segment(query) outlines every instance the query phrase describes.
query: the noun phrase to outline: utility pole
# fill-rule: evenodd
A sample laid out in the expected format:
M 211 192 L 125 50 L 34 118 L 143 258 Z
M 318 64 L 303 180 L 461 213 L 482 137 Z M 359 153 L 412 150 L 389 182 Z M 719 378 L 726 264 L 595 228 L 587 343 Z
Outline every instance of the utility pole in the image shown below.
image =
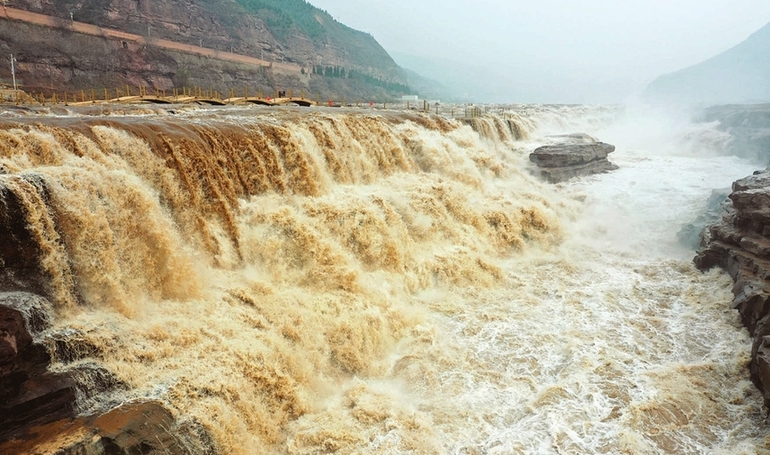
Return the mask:
M 15 74 L 15 63 L 16 59 L 14 57 L 12 53 L 11 55 L 11 67 L 13 82 L 14 91 L 18 90 L 17 89 L 17 86 Z

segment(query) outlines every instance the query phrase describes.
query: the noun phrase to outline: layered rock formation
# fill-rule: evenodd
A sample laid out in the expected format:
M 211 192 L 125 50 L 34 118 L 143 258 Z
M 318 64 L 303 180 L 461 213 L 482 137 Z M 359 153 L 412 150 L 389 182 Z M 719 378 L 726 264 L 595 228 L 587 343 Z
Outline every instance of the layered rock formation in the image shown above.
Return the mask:
M 197 87 L 216 90 L 225 95 L 234 89 L 239 95 L 247 89 L 253 94 L 260 90 L 267 94 L 282 89 L 334 98 L 388 98 L 396 93 L 389 92 L 388 83 L 402 87 L 407 82 L 403 72 L 371 35 L 351 29 L 337 22 L 329 15 L 308 5 L 304 18 L 319 27 L 314 37 L 283 15 L 282 28 L 271 25 L 271 18 L 250 12 L 236 2 L 227 0 L 203 1 L 197 0 L 148 2 L 135 0 L 85 1 L 63 1 L 15 0 L 0 12 L 0 52 L 16 56 L 16 80 L 25 91 L 49 93 L 71 90 L 95 90 L 145 86 L 151 91 Z M 326 67 L 337 67 L 356 72 L 359 78 L 333 78 L 313 74 L 312 67 L 321 64 Z M 94 36 L 77 31 L 82 23 L 132 35 L 124 39 L 105 33 Z M 7 13 L 16 9 L 45 15 L 50 19 L 43 26 Z M 161 45 L 163 40 L 206 49 L 205 55 L 175 51 Z M 227 61 L 217 53 L 231 53 L 259 60 L 258 65 Z M 0 85 L 12 85 L 10 66 L 0 68 Z M 291 67 L 292 71 L 280 70 L 280 66 Z
M 615 146 L 601 142 L 577 142 L 573 140 L 561 144 L 541 146 L 530 154 L 530 161 L 537 165 L 537 169 L 533 169 L 533 173 L 552 183 L 562 182 L 577 176 L 582 176 L 606 172 L 618 169 L 618 166 L 610 162 L 607 158 L 608 154 L 615 150 Z
M 371 35 L 350 28 L 337 22 L 328 14 L 307 4 L 301 14 L 291 14 L 291 10 L 302 8 L 299 1 L 266 2 L 259 15 L 241 6 L 245 3 L 229 0 L 152 0 L 14 0 L 7 5 L 59 18 L 65 26 L 72 20 L 115 29 L 153 39 L 163 39 L 256 57 L 271 62 L 288 62 L 309 68 L 314 64 L 343 67 L 347 69 L 366 70 L 373 76 L 406 82 L 405 76 L 388 54 Z M 295 21 L 297 15 L 302 15 L 319 25 L 314 36 Z M 271 8 L 269 3 L 282 3 L 283 10 Z
M 73 90 L 96 90 L 95 97 L 102 98 L 102 88 L 110 89 L 112 96 L 116 96 L 115 88 L 125 89 L 126 84 L 134 88 L 141 86 L 170 91 L 175 88 L 190 87 L 211 87 L 225 94 L 228 87 L 237 88 L 239 96 L 247 87 L 253 95 L 258 89 L 270 94 L 275 86 L 299 91 L 304 87 L 299 75 L 281 74 L 259 66 L 229 62 L 127 41 L 125 47 L 121 41 L 93 35 L 73 33 L 64 28 L 51 28 L 19 21 L 4 21 L 0 18 L 0 48 L 6 53 L 14 53 L 17 59 L 16 79 L 20 87 L 32 95 L 39 92 L 49 94 Z M 10 86 L 10 68 L 0 68 L 0 84 L 4 83 Z
M 55 310 L 44 295 L 50 294 L 51 275 L 41 263 L 44 254 L 38 241 L 40 233 L 33 230 L 31 219 L 39 209 L 48 213 L 46 185 L 40 175 L 4 175 L 0 182 L 0 317 L 0 454 L 55 453 L 63 455 L 88 454 L 180 454 L 213 452 L 211 441 L 200 427 L 188 422 L 183 429 L 169 411 L 159 403 L 148 401 L 122 403 L 111 398 L 115 392 L 125 391 L 127 387 L 93 360 L 99 357 L 99 348 L 83 342 L 76 331 L 55 331 L 51 329 Z M 190 436 L 179 439 L 178 434 Z
M 712 225 L 703 232 L 702 246 L 694 260 L 697 267 L 704 270 L 717 266 L 724 268 L 735 281 L 733 307 L 738 310 L 753 339 L 752 358 L 750 367 L 752 379 L 764 395 L 766 405 L 770 406 L 770 171 L 766 170 L 734 182 L 724 213 L 720 221 Z

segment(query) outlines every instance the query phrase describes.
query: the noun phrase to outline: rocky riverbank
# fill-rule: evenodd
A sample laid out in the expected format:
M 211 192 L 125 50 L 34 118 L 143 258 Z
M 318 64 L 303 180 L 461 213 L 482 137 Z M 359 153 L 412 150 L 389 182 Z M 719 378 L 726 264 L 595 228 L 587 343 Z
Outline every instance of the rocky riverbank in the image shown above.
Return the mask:
M 695 258 L 696 267 L 704 270 L 717 266 L 724 268 L 734 280 L 733 295 L 733 307 L 739 311 L 744 324 L 753 338 L 751 367 L 751 378 L 764 395 L 766 405 L 770 406 L 770 172 L 766 170 L 734 182 L 728 200 L 724 205 L 725 210 L 720 220 L 703 231 L 702 245 Z

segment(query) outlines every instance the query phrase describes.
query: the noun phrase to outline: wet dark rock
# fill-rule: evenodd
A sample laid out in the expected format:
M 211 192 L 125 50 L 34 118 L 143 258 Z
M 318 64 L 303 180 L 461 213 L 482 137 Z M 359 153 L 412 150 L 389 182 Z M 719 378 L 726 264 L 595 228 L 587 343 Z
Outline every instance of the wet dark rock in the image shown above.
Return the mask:
M 45 273 L 39 261 L 43 254 L 32 230 L 32 223 L 28 221 L 29 211 L 22 194 L 17 194 L 18 188 L 22 188 L 30 194 L 37 193 L 39 199 L 44 201 L 48 199 L 47 188 L 44 180 L 39 176 L 33 174 L 21 176 L 0 174 L 0 240 L 0 291 L 28 291 L 43 295 L 50 296 L 50 291 L 47 286 L 51 278 Z
M 41 296 L 23 292 L 0 293 L 0 441 L 27 433 L 29 429 L 58 420 L 75 417 L 78 406 L 103 393 L 125 390 L 126 386 L 98 364 L 84 362 L 73 365 L 63 365 L 55 372 L 51 371 L 52 355 L 46 347 L 50 344 L 44 335 L 51 325 L 53 311 L 49 302 Z
M 726 209 L 726 206 L 732 202 L 727 198 L 731 192 L 730 188 L 714 189 L 707 201 L 705 211 L 697 216 L 695 220 L 682 226 L 677 235 L 679 242 L 689 248 L 696 249 L 702 244 L 704 230 L 710 225 L 718 221 Z
M 618 169 L 618 166 L 610 162 L 607 158 L 608 154 L 615 150 L 615 146 L 601 142 L 587 142 L 582 135 L 579 141 L 571 137 L 567 137 L 568 143 L 542 146 L 534 150 L 530 155 L 530 161 L 537 165 L 537 169 L 533 170 L 535 174 L 552 183 L 556 183 L 568 180 L 573 177 L 582 176 L 606 172 Z
M 50 325 L 50 304 L 42 297 L 26 293 L 0 293 L 0 424 L 0 440 L 10 437 L 17 431 L 32 425 L 41 424 L 74 415 L 74 405 L 76 394 L 75 381 L 65 375 L 48 371 L 51 359 L 43 344 L 39 342 L 40 333 Z
M 54 453 L 58 455 L 118 455 L 153 454 L 174 455 L 199 454 L 206 455 L 215 453 L 215 448 L 210 439 L 198 424 L 180 424 L 161 403 L 151 402 L 129 402 L 116 407 L 105 413 L 94 416 L 59 420 L 36 427 L 34 432 L 21 438 L 0 442 L 0 453 L 7 454 Z M 47 452 L 42 452 L 40 448 L 45 448 Z
M 723 206 L 723 211 L 719 220 L 704 230 L 702 244 L 694 260 L 697 267 L 704 270 L 717 266 L 724 268 L 733 279 L 733 307 L 739 311 L 743 322 L 753 339 L 751 367 L 751 379 L 764 394 L 766 406 L 770 407 L 770 172 L 766 170 L 734 182 L 729 199 Z
M 77 330 L 51 331 L 52 309 L 50 304 L 44 297 L 24 292 L 0 293 L 0 454 L 56 453 L 64 455 L 179 454 L 214 453 L 214 445 L 204 429 L 194 422 L 178 422 L 162 404 L 152 401 L 122 402 L 119 395 L 129 387 L 97 363 L 87 360 L 89 355 L 99 353 L 96 347 L 82 340 Z M 55 372 L 50 369 L 55 354 L 58 365 Z

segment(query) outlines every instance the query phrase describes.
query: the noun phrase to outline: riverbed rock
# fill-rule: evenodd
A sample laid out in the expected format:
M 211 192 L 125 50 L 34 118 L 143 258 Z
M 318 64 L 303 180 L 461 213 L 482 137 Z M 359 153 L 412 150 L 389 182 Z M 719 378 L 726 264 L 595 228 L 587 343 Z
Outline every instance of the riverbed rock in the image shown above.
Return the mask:
M 724 210 L 720 219 L 702 233 L 703 242 L 694 260 L 697 267 L 704 270 L 717 266 L 724 268 L 734 280 L 733 293 L 733 307 L 739 311 L 743 322 L 753 339 L 751 367 L 751 379 L 764 394 L 766 406 L 770 407 L 770 170 L 763 170 L 733 183 L 729 199 L 723 206 Z
M 213 444 L 209 438 L 202 445 L 200 436 L 205 434 L 199 425 L 180 425 L 170 412 L 161 403 L 149 401 L 124 403 L 102 414 L 91 416 L 57 420 L 46 424 L 36 426 L 32 432 L 21 437 L 4 441 L 0 439 L 0 453 L 11 455 L 16 454 L 49 453 L 59 455 L 133 455 L 137 454 L 156 455 L 216 454 Z
M 77 392 L 75 381 L 66 374 L 48 372 L 51 358 L 44 345 L 37 339 L 42 331 L 50 326 L 50 304 L 42 297 L 24 292 L 0 293 L 0 440 L 7 439 L 27 428 L 74 416 L 74 408 Z
M 201 425 L 191 421 L 181 423 L 160 403 L 152 400 L 112 401 L 108 397 L 127 390 L 127 386 L 96 362 L 87 360 L 89 350 L 66 338 L 66 333 L 51 331 L 52 307 L 44 297 L 24 292 L 0 293 L 0 454 L 54 453 L 63 455 L 194 454 L 214 453 L 214 445 Z M 55 372 L 50 368 L 54 360 L 59 363 Z M 89 402 L 91 409 L 80 409 Z
M 534 150 L 530 155 L 530 161 L 538 166 L 532 172 L 549 182 L 556 183 L 568 180 L 573 177 L 582 176 L 606 172 L 618 169 L 618 166 L 610 162 L 607 158 L 608 154 L 615 150 L 615 145 L 599 142 L 586 142 L 582 135 L 580 141 L 571 140 L 566 143 L 541 146 Z

